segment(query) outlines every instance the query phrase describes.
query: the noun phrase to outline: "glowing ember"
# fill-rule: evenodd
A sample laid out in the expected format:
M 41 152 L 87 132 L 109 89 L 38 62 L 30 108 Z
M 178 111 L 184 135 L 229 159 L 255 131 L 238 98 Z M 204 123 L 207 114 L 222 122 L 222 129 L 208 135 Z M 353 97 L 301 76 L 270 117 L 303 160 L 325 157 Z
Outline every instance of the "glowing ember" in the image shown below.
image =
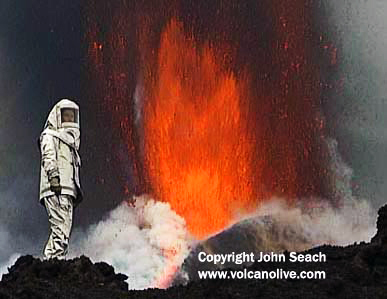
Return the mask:
M 144 104 L 145 164 L 155 197 L 168 202 L 177 213 L 185 218 L 189 230 L 197 237 L 201 238 L 224 228 L 231 220 L 236 210 L 249 208 L 252 199 L 256 200 L 251 180 L 252 172 L 253 145 L 248 132 L 246 99 L 243 92 L 246 88 L 246 80 L 223 68 L 221 58 L 217 57 L 214 50 L 208 45 L 200 45 L 191 37 L 185 36 L 181 23 L 172 20 L 163 32 L 158 53 L 158 69 L 155 78 L 145 78 L 148 93 Z

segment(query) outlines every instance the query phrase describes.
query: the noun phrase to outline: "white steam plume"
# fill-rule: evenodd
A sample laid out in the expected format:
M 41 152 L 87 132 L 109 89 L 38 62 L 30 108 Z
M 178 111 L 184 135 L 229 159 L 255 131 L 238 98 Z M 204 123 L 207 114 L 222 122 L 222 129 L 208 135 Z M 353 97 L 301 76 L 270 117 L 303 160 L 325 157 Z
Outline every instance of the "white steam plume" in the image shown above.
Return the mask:
M 185 226 L 185 220 L 172 211 L 168 203 L 157 202 L 144 195 L 138 197 L 134 208 L 124 202 L 109 214 L 108 218 L 91 227 L 79 243 L 75 255 L 84 254 L 94 261 L 104 261 L 113 265 L 116 271 L 128 275 L 129 289 L 143 289 L 152 287 L 167 288 L 172 281 L 174 275 L 190 251 L 191 240 Z
M 0 252 L 2 253 L 0 256 L 1 257 L 0 262 L 0 281 L 3 274 L 7 274 L 8 272 L 8 267 L 12 266 L 17 259 L 21 254 L 17 253 L 12 253 L 13 249 L 10 242 L 12 240 L 12 236 L 10 235 L 8 231 L 3 228 L 2 227 L 0 222 Z M 3 258 L 6 257 L 5 259 Z
M 264 215 L 270 215 L 276 222 L 276 227 L 280 229 L 279 236 L 284 236 L 283 240 L 277 240 L 289 245 L 286 249 L 291 250 L 301 250 L 323 244 L 340 245 L 347 245 L 361 241 L 369 241 L 376 232 L 376 211 L 367 200 L 356 198 L 352 193 L 351 181 L 353 173 L 351 168 L 346 165 L 341 156 L 338 150 L 338 145 L 336 140 L 329 138 L 325 140 L 329 152 L 332 183 L 334 184 L 335 196 L 340 203 L 340 207 L 332 207 L 327 200 L 319 198 L 296 199 L 297 206 L 289 207 L 284 198 L 274 198 L 260 206 L 253 215 L 246 216 L 239 218 L 249 221 L 259 223 L 259 219 Z M 302 237 L 303 241 L 298 244 L 287 239 L 289 230 L 293 232 L 295 236 Z
M 0 280 L 2 279 L 2 275 L 4 274 L 8 274 L 8 268 L 10 268 L 16 261 L 21 255 L 22 254 L 15 253 L 11 255 L 7 262 L 1 265 L 0 266 Z
M 263 225 L 259 220 L 264 215 L 270 215 L 275 222 L 276 232 L 275 240 L 269 235 L 264 238 L 272 244 L 279 243 L 288 250 L 303 250 L 320 245 L 326 244 L 346 246 L 355 242 L 364 241 L 369 242 L 372 236 L 376 233 L 375 214 L 368 202 L 363 200 L 359 201 L 352 201 L 345 199 L 342 207 L 338 209 L 326 206 L 307 211 L 299 207 L 290 208 L 284 200 L 278 199 L 273 199 L 262 205 L 255 215 L 247 220 L 253 222 Z M 265 232 L 266 236 L 269 233 Z

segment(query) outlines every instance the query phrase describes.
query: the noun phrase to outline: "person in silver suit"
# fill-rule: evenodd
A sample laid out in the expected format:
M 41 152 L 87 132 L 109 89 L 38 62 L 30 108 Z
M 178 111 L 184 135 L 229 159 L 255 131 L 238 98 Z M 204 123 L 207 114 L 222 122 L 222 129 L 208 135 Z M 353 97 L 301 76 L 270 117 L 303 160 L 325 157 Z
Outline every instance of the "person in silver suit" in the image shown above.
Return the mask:
M 40 187 L 40 192 L 39 201 L 46 209 L 50 226 L 50 234 L 44 249 L 44 258 L 49 259 L 53 258 L 64 259 L 68 252 L 69 240 L 72 228 L 73 210 L 83 199 L 83 193 L 80 185 L 79 172 L 81 161 L 79 154 L 80 138 L 80 129 L 79 108 L 77 104 L 70 100 L 66 99 L 62 99 L 54 106 L 50 112 L 39 139 L 39 146 L 41 154 Z

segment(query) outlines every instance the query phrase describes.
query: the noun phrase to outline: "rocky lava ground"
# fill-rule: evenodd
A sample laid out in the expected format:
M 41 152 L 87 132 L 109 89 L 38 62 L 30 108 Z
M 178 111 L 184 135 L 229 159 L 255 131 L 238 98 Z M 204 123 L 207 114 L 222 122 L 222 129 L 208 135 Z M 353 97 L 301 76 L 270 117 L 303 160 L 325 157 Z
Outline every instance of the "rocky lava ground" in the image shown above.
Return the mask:
M 116 274 L 111 266 L 105 263 L 93 263 L 85 256 L 65 261 L 42 261 L 31 256 L 20 257 L 10 269 L 8 274 L 3 275 L 0 285 L 0 299 L 17 298 L 33 299 L 38 298 L 78 298 L 90 298 L 94 299 L 103 298 L 306 298 L 387 298 L 387 205 L 379 210 L 377 224 L 378 231 L 369 244 L 364 242 L 344 247 L 325 245 L 307 251 L 303 253 L 316 253 L 321 252 L 327 255 L 327 263 L 256 263 L 248 266 L 247 270 L 275 270 L 280 267 L 285 270 L 306 271 L 322 270 L 326 272 L 326 280 L 263 280 L 251 279 L 239 280 L 235 279 L 223 280 L 192 280 L 184 285 L 179 284 L 180 279 L 176 278 L 175 285 L 166 290 L 154 289 L 139 291 L 127 291 L 126 275 Z

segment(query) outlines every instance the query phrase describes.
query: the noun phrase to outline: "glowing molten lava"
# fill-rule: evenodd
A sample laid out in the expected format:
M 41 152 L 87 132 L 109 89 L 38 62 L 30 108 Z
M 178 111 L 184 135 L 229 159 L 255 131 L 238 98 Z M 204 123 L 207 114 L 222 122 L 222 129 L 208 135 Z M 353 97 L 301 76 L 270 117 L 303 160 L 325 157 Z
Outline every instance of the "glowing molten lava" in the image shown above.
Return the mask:
M 246 79 L 237 76 L 223 67 L 222 60 L 209 45 L 200 45 L 191 37 L 186 36 L 179 22 L 171 21 L 162 34 L 157 60 L 158 66 L 156 76 L 145 78 L 147 93 L 144 105 L 144 140 L 145 164 L 155 197 L 170 204 L 173 209 L 186 220 L 188 228 L 196 237 L 201 238 L 222 229 L 229 224 L 235 211 L 249 208 L 252 199 L 256 200 L 251 180 L 252 174 L 253 142 L 248 131 L 246 99 L 244 93 L 246 89 Z

